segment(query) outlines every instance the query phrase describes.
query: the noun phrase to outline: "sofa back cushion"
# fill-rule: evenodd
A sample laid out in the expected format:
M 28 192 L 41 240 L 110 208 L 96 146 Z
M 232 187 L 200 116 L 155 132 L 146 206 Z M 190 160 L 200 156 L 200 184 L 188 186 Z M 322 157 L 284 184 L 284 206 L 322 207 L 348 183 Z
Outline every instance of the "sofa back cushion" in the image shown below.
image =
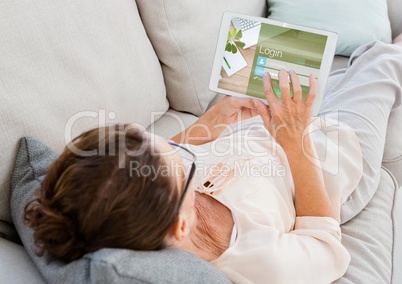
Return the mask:
M 259 16 L 267 16 L 266 0 L 220 0 L 188 1 L 166 0 L 136 0 L 146 30 L 161 62 L 165 80 L 167 94 L 171 107 L 176 110 L 189 112 L 198 115 L 202 114 L 216 94 L 209 90 L 209 82 L 218 35 L 223 12 L 230 11 Z
M 11 222 L 9 202 L 9 184 L 12 166 L 17 150 L 16 145 L 20 137 L 30 135 L 40 138 L 58 152 L 62 149 L 66 141 L 83 131 L 98 125 L 119 122 L 136 122 L 146 127 L 151 123 L 151 111 L 164 112 L 168 107 L 160 64 L 143 27 L 135 2 L 130 0 L 114 1 L 101 0 L 71 1 L 0 1 L 0 94 L 2 99 L 0 105 L 1 120 L 0 125 L 0 227 L 0 232 L 11 238 L 5 224 Z

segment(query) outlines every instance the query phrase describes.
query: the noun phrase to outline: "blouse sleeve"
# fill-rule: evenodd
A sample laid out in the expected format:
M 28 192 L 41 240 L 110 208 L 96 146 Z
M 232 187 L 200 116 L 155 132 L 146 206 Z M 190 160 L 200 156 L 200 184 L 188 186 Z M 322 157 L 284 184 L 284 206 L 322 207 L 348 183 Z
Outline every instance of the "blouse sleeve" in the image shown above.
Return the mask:
M 296 217 L 295 229 L 288 234 L 278 234 L 278 248 L 276 257 L 277 261 L 275 267 L 278 273 L 274 273 L 280 278 L 274 283 L 330 283 L 343 276 L 347 269 L 351 259 L 349 254 L 345 247 L 341 244 L 341 231 L 337 221 L 328 217 Z
M 336 220 L 328 217 L 297 217 L 294 230 L 287 233 L 282 233 L 273 227 L 249 232 L 242 237 L 242 244 L 235 244 L 232 252 L 229 256 L 221 258 L 219 262 L 212 262 L 235 283 L 257 283 L 328 284 L 343 276 L 347 269 L 350 261 L 350 255 L 340 241 L 341 237 L 340 228 Z

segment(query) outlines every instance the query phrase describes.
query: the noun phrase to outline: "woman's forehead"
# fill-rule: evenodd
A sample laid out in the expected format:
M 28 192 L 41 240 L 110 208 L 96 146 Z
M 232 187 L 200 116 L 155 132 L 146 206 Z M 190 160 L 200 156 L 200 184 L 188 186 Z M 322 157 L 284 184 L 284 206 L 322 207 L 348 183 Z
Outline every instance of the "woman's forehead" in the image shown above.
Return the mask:
M 172 158 L 174 158 L 174 156 L 178 156 L 177 153 L 173 147 L 169 144 L 167 140 L 160 136 L 155 134 L 149 133 L 148 132 L 153 149 L 157 153 L 161 155 L 162 156 L 166 156 Z M 180 159 L 180 156 L 176 158 Z
M 176 149 L 169 144 L 167 140 L 162 137 L 155 134 L 149 133 L 151 142 L 154 148 L 155 152 L 159 154 L 164 162 L 165 166 L 169 167 L 170 176 L 174 176 L 178 179 L 176 184 L 183 184 L 183 179 L 185 179 L 186 175 L 185 165 L 184 165 L 182 160 Z M 179 189 L 181 191 L 181 185 Z

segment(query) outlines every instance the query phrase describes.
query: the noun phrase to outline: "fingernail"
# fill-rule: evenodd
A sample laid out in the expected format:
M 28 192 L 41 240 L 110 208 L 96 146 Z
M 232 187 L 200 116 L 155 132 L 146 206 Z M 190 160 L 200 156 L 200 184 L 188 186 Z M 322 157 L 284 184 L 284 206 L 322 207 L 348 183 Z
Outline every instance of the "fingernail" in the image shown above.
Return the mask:
M 268 76 L 268 72 L 265 72 L 263 76 L 265 78 L 269 77 Z
M 295 74 L 295 72 L 292 68 L 289 72 L 291 74 Z
M 257 108 L 258 108 L 258 104 L 257 101 L 253 101 L 254 107 Z

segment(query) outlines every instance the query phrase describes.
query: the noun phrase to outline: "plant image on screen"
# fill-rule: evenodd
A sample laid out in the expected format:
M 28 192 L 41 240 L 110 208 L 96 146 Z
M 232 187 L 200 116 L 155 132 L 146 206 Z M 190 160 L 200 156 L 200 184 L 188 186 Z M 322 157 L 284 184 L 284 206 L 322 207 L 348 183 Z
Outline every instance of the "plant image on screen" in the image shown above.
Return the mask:
M 240 48 L 244 48 L 245 44 L 244 42 L 240 41 L 240 40 L 242 36 L 242 30 L 238 30 L 237 32 L 236 28 L 232 28 L 229 32 L 225 50 L 234 54 L 237 53 L 239 47 Z

